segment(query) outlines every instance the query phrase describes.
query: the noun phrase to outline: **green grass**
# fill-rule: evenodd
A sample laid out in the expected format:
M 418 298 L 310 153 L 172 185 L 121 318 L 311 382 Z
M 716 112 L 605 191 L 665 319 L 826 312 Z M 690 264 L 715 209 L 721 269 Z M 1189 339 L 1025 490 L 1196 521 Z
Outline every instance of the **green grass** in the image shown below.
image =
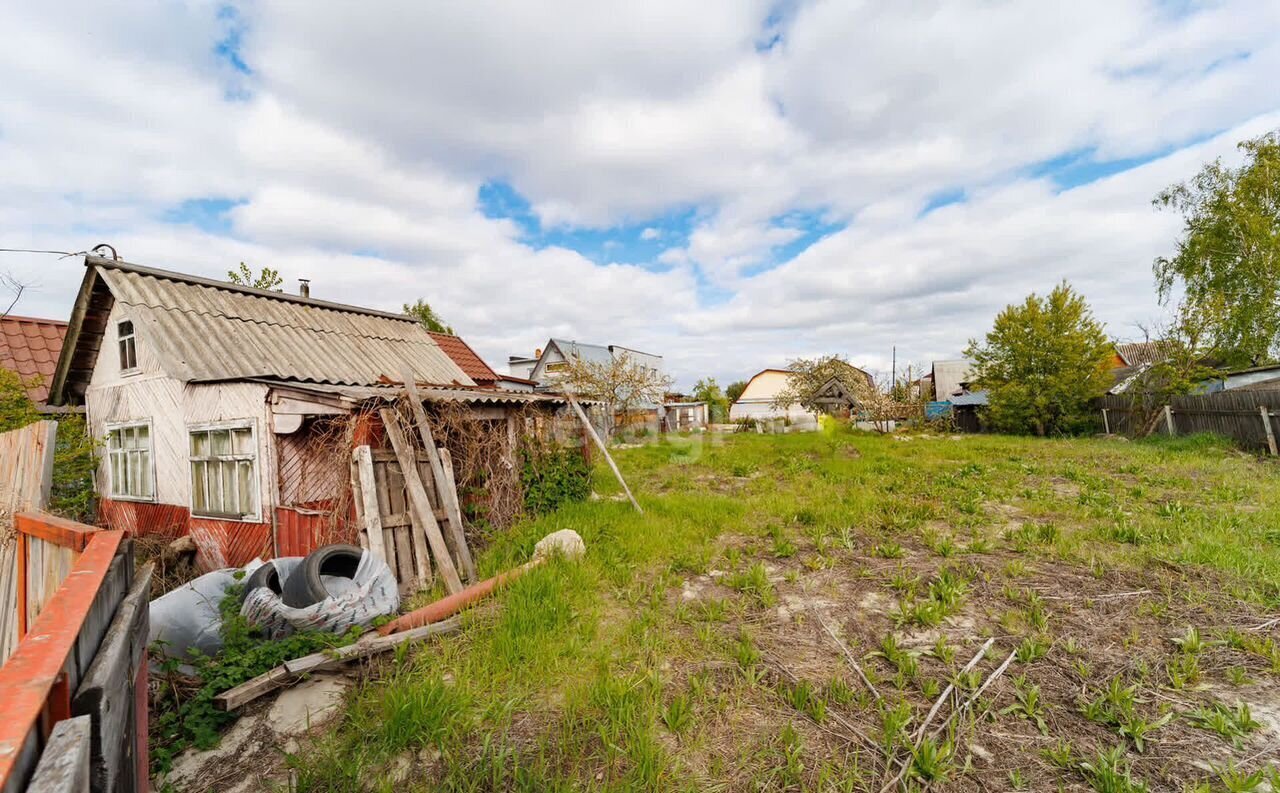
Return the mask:
M 477 560 L 485 576 L 527 561 L 535 541 L 557 529 L 573 528 L 586 540 L 587 558 L 575 564 L 561 560 L 536 568 L 463 617 L 463 630 L 373 666 L 338 723 L 291 757 L 299 792 L 349 790 L 373 780 L 373 790 L 524 790 L 877 789 L 883 759 L 833 736 L 844 719 L 864 726 L 874 740 L 899 752 L 922 709 L 917 689 L 936 690 L 936 680 L 951 680 L 977 645 L 956 632 L 910 650 L 893 632 L 944 630 L 966 615 L 1004 611 L 1014 631 L 994 648 L 1001 657 L 1017 648 L 1025 677 L 1010 675 L 996 710 L 1038 735 L 1056 718 L 1092 719 L 1137 750 L 1175 725 L 1107 670 L 1111 688 L 1089 681 L 1090 698 L 1052 710 L 1033 676 L 1075 662 L 1075 639 L 1057 634 L 1067 615 L 1019 582 L 1051 564 L 1103 577 L 1150 569 L 1198 568 L 1197 588 L 1209 583 L 1260 610 L 1280 605 L 1280 470 L 1204 437 L 1130 443 L 1096 440 L 1036 440 L 992 436 L 906 441 L 842 430 L 832 433 L 684 438 L 617 452 L 616 458 L 646 512 L 607 497 L 620 491 L 606 468 L 594 471 L 594 488 L 606 498 L 569 505 L 498 534 Z M 884 615 L 868 638 L 850 640 L 886 699 L 876 703 L 835 653 L 820 673 L 805 669 L 806 652 L 768 638 L 790 596 L 836 597 L 832 582 L 860 582 L 885 594 Z M 1280 672 L 1280 649 L 1254 634 L 1215 639 L 1169 632 L 1138 643 L 1192 658 L 1225 652 L 1252 677 Z M 1082 764 L 1064 735 L 1055 765 L 1099 791 L 1144 791 L 1122 749 L 1094 754 L 1095 742 L 1078 743 Z M 960 745 L 941 739 L 924 743 L 905 759 L 913 783 L 943 782 L 965 773 Z M 1202 722 L 1178 718 L 1180 729 L 1235 741 L 1231 714 L 1204 712 Z M 409 756 L 418 767 L 409 784 L 384 783 L 396 759 Z M 699 577 L 710 592 L 699 602 L 682 601 L 680 581 Z M 1015 765 L 1025 770 L 1046 764 L 1033 742 Z M 1190 664 L 1154 667 L 1190 684 Z M 961 680 L 970 691 L 982 677 L 976 669 Z M 1000 605 L 998 592 L 1005 583 L 1016 597 Z M 802 609 L 786 625 L 809 625 Z

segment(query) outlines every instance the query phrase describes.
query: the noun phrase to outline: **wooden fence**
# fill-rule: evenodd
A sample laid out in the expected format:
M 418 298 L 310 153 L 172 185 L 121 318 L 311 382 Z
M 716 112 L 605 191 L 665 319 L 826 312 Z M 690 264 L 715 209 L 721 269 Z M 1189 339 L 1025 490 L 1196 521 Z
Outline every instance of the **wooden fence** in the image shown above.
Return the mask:
M 1229 437 L 1246 448 L 1277 454 L 1276 442 L 1280 434 L 1277 418 L 1280 414 L 1280 391 L 1252 391 L 1240 390 L 1201 395 L 1176 397 L 1159 410 L 1156 432 L 1173 435 L 1200 433 L 1213 433 Z M 1136 419 L 1130 410 L 1131 402 L 1129 396 L 1103 396 L 1098 405 L 1105 431 L 1111 434 L 1132 434 L 1142 428 L 1134 426 Z
M 0 793 L 75 790 L 53 780 L 88 779 L 90 791 L 145 791 L 147 787 L 147 680 L 146 645 L 151 570 L 149 566 L 136 575 L 131 541 L 121 531 L 106 531 L 41 514 L 21 513 L 14 521 L 25 548 L 41 545 L 70 554 L 74 560 L 68 574 L 40 607 L 31 599 L 36 614 L 10 657 L 0 669 Z M 85 767 L 69 770 L 59 757 L 77 737 L 86 743 L 73 749 L 84 757 Z M 58 725 L 77 716 L 88 717 L 88 734 L 68 726 L 55 733 Z M 19 560 L 19 569 L 32 569 L 28 558 Z
M 20 512 L 43 509 L 47 503 L 51 486 L 54 442 L 57 424 L 53 421 L 40 421 L 21 428 L 0 434 L 0 665 L 12 653 L 18 642 L 21 625 L 33 614 L 21 605 L 27 597 L 18 585 L 25 573 L 18 565 L 21 537 L 14 527 L 14 515 Z

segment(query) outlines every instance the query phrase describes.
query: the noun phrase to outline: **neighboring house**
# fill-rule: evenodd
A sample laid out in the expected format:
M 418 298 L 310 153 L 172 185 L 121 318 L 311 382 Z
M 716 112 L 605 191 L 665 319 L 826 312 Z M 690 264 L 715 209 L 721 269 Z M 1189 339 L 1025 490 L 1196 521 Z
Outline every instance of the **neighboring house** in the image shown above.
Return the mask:
M 1224 373 L 1204 384 L 1206 393 L 1212 393 L 1220 391 L 1241 390 L 1257 391 L 1268 390 L 1280 390 L 1280 365 L 1253 367 Z
M 603 365 L 611 365 L 615 359 L 625 356 L 633 365 L 647 368 L 658 374 L 663 371 L 663 356 L 643 352 L 618 345 L 595 345 L 570 340 L 551 338 L 545 348 L 541 350 L 528 378 L 545 387 L 553 386 L 557 374 L 567 370 L 573 359 Z
M 515 376 L 498 374 L 461 338 L 452 334 L 428 331 L 428 334 L 455 363 L 481 388 L 493 388 L 524 392 L 533 392 L 535 383 L 531 380 Z
M 732 422 L 747 419 L 785 419 L 795 422 L 816 422 L 817 413 L 807 409 L 797 401 L 785 406 L 775 405 L 777 397 L 784 392 L 791 380 L 792 372 L 787 369 L 764 369 L 752 377 L 740 396 L 730 407 L 729 417 Z M 848 392 L 838 378 L 833 378 L 820 388 L 815 398 L 823 407 L 823 412 L 842 415 L 848 415 L 857 409 L 857 398 Z M 869 386 L 874 387 L 874 381 L 870 374 L 856 367 L 849 367 L 866 379 Z
M 477 389 L 477 382 L 447 354 L 440 341 L 411 317 L 243 286 L 86 255 L 86 271 L 66 332 L 66 340 L 50 383 L 50 404 L 85 404 L 92 435 L 106 439 L 96 480 L 100 495 L 100 516 L 110 526 L 133 530 L 191 533 L 204 566 L 240 565 L 280 547 L 274 526 L 294 522 L 332 499 L 343 483 L 305 477 L 307 433 L 316 421 L 351 411 L 361 398 L 384 398 L 406 370 L 442 399 L 497 405 L 540 397 Z M 457 353 L 466 347 L 444 340 Z
M 937 361 L 933 362 L 931 376 L 934 388 L 934 400 L 941 402 L 949 402 L 952 397 L 965 393 L 973 375 L 973 362 L 963 359 Z
M 1176 342 L 1169 340 L 1156 340 L 1153 341 L 1118 343 L 1114 345 L 1115 354 L 1113 358 L 1113 368 L 1130 367 L 1136 367 L 1158 363 L 1168 358 L 1176 352 Z
M 692 431 L 705 429 L 709 422 L 709 408 L 707 403 L 702 401 L 672 401 L 664 403 L 664 429 L 671 432 Z
M 508 373 L 510 376 L 522 379 L 531 379 L 531 375 L 541 356 L 542 351 L 540 349 L 535 351 L 534 357 L 512 355 L 508 357 Z
M 13 372 L 20 378 L 30 399 L 40 408 L 45 408 L 51 382 L 63 344 L 67 323 L 59 321 L 10 315 L 0 318 L 0 366 Z

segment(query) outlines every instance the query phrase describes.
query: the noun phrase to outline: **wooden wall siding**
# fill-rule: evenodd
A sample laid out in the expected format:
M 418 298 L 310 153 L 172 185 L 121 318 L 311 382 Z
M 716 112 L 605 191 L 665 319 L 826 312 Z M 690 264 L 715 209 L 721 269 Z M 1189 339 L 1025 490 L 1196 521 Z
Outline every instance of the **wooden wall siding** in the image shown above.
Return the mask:
M 270 558 L 272 550 L 272 528 L 270 523 L 260 523 L 218 520 L 193 517 L 189 521 L 189 531 L 198 549 L 197 562 L 205 569 L 242 566 L 256 558 Z
M 56 421 L 42 421 L 0 435 L 0 663 L 10 656 L 17 644 L 19 624 L 18 561 L 18 539 L 12 518 L 17 512 L 42 509 L 47 503 L 51 481 Z
M 120 501 L 104 498 L 98 501 L 99 522 L 112 529 L 128 531 L 131 536 L 161 535 L 167 537 L 176 538 L 187 533 L 189 518 L 189 509 L 184 506 L 143 502 Z
M 1280 439 L 1280 421 L 1275 414 L 1280 414 L 1280 391 L 1233 391 L 1203 395 L 1176 397 L 1170 401 L 1175 434 L 1213 433 L 1229 437 L 1247 448 L 1265 451 L 1268 447 L 1266 427 L 1260 411 L 1265 407 L 1270 415 L 1271 430 Z M 1107 422 L 1113 434 L 1127 434 L 1134 430 L 1129 413 L 1130 399 L 1124 395 L 1103 397 L 1099 402 L 1099 409 L 1107 409 Z M 1155 428 L 1158 433 L 1167 433 L 1166 422 L 1161 418 Z
M 332 515 L 333 507 L 331 501 L 327 503 L 317 502 L 305 507 L 277 507 L 276 512 L 276 539 L 275 556 L 303 556 L 324 545 L 333 543 L 352 542 L 353 538 L 347 533 L 356 531 L 351 527 L 349 516 L 335 522 Z
M 349 449 L 335 449 L 329 432 L 332 428 L 332 421 L 310 419 L 299 430 L 291 434 L 275 436 L 278 461 L 277 470 L 279 504 L 283 506 L 300 506 L 333 499 L 348 485 L 347 461 Z

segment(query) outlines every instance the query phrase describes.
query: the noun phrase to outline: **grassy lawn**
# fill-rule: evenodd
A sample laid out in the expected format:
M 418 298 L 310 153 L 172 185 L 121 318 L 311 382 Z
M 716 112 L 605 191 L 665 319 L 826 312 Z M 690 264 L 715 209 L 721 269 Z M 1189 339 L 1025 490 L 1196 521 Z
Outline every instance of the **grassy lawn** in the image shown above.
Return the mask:
M 1280 628 L 1257 628 L 1280 608 L 1280 468 L 1201 437 L 1148 443 L 969 436 L 882 437 L 843 430 L 803 435 L 676 439 L 616 454 L 646 513 L 634 514 L 604 467 L 595 472 L 598 498 L 525 523 L 481 555 L 483 572 L 493 573 L 527 560 L 536 541 L 556 529 L 574 528 L 587 542 L 587 560 L 546 564 L 465 616 L 462 631 L 371 668 L 351 695 L 342 721 L 289 758 L 300 790 L 878 790 L 903 771 L 902 789 L 1007 790 L 1251 790 L 1250 774 L 1267 780 L 1280 746 Z M 917 741 L 917 731 L 949 683 L 956 687 Z M 1011 656 L 1004 673 L 977 690 Z

